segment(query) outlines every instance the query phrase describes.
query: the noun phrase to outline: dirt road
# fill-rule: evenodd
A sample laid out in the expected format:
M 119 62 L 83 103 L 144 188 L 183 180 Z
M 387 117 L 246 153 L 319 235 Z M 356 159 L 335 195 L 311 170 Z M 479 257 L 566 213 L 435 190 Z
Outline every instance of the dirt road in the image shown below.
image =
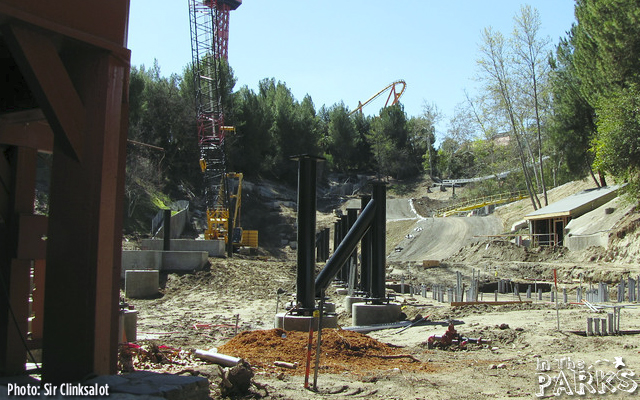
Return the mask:
M 387 203 L 387 222 L 389 230 L 394 230 L 393 224 L 406 225 L 406 220 L 416 220 L 411 229 L 397 245 L 396 249 L 388 257 L 388 261 L 393 262 L 413 261 L 417 262 L 427 259 L 441 260 L 449 257 L 467 245 L 482 239 L 481 235 L 491 235 L 501 233 L 502 229 L 502 222 L 495 216 L 475 217 L 424 218 L 416 214 L 409 199 L 389 199 Z

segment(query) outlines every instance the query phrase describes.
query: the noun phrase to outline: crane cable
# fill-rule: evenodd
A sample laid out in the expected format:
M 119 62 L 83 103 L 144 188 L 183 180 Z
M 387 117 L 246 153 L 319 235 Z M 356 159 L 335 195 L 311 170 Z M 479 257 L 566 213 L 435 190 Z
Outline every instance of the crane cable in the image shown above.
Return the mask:
M 350 116 L 358 111 L 362 111 L 362 108 L 377 98 L 386 91 L 391 88 L 390 92 L 385 103 L 385 107 L 397 104 L 399 99 L 405 91 L 406 87 L 406 82 L 403 80 L 397 80 L 390 84 L 363 103 L 359 103 L 358 107 L 356 108 L 348 114 Z M 396 85 L 403 85 L 399 92 L 396 89 Z M 393 100 L 390 105 L 389 103 L 392 97 L 393 94 Z

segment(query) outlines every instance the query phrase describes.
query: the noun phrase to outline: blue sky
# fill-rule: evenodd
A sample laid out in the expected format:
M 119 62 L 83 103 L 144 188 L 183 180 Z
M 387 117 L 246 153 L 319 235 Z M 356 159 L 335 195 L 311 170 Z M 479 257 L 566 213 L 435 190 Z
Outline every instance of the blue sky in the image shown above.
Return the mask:
M 564 36 L 574 20 L 574 0 L 533 0 L 527 3 L 511 0 L 457 0 L 444 1 L 422 0 L 389 1 L 377 0 L 325 1 L 311 0 L 244 0 L 242 5 L 230 14 L 229 62 L 237 79 L 236 90 L 245 85 L 256 91 L 260 79 L 271 78 L 285 82 L 299 101 L 309 93 L 317 109 L 343 101 L 350 110 L 395 80 L 402 79 L 407 82 L 407 88 L 401 100 L 409 116 L 420 116 L 424 102 L 436 104 L 444 118 L 438 129 L 446 130 L 446 122 L 453 114 L 456 104 L 464 102 L 464 89 L 473 95 L 476 85 L 478 49 L 483 28 L 490 27 L 510 36 L 514 25 L 513 19 L 524 3 L 539 10 L 542 24 L 541 34 L 549 37 L 554 45 Z M 181 72 L 191 59 L 188 0 L 161 1 L 131 0 L 128 45 L 132 52 L 132 65 L 150 67 L 157 58 L 163 76 Z M 376 114 L 383 104 L 383 99 L 364 110 L 368 114 Z

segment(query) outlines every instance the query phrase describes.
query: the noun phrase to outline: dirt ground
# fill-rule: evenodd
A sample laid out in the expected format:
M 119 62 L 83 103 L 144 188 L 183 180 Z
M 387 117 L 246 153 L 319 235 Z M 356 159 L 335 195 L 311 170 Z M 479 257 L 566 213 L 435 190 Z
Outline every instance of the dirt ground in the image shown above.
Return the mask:
M 612 308 L 607 306 L 597 313 L 576 302 L 576 290 L 604 282 L 609 285 L 611 298 L 617 297 L 615 286 L 621 279 L 640 275 L 640 213 L 629 213 L 611 235 L 609 249 L 595 248 L 574 255 L 566 250 L 526 249 L 508 242 L 484 239 L 468 244 L 433 268 L 425 268 L 417 262 L 390 262 L 387 269 L 388 279 L 417 285 L 454 284 L 456 272 L 462 272 L 464 284 L 469 285 L 472 274 L 487 284 L 505 278 L 520 284 L 520 299 L 512 294 L 500 294 L 498 300 L 524 302 L 497 306 L 485 305 L 453 306 L 435 301 L 430 290 L 426 296 L 394 293 L 408 320 L 425 318 L 428 322 L 405 329 L 397 328 L 374 331 L 364 335 L 346 331 L 324 330 L 317 391 L 304 388 L 307 334 L 274 330 L 274 314 L 285 306 L 295 292 L 296 272 L 295 253 L 289 249 L 278 254 L 278 258 L 238 256 L 231 259 L 210 259 L 211 267 L 195 274 L 168 275 L 162 285 L 161 296 L 154 299 L 126 299 L 138 312 L 138 350 L 128 367 L 206 376 L 210 379 L 212 398 L 221 397 L 219 370 L 216 365 L 194 358 L 192 350 L 218 348 L 221 353 L 242 357 L 252 366 L 254 384 L 245 397 L 275 399 L 500 399 L 507 398 L 524 399 L 579 395 L 583 398 L 623 398 L 638 395 L 640 378 L 640 309 L 629 303 L 620 311 L 620 329 L 626 334 L 584 337 L 587 317 L 605 318 Z M 443 346 L 433 349 L 428 343 L 430 336 L 445 334 L 449 321 L 454 321 L 456 330 L 462 337 L 488 339 L 492 343 Z M 544 292 L 542 300 L 532 299 L 528 303 L 524 293 L 527 286 L 553 282 L 555 269 L 560 292 L 558 308 L 550 300 L 550 292 Z M 525 202 L 500 208 L 496 213 L 506 228 L 527 214 Z M 337 308 L 339 327 L 351 326 L 351 318 L 344 306 L 344 298 L 332 286 L 327 294 Z M 387 247 L 392 249 L 413 227 L 413 223 L 389 223 Z M 297 369 L 275 367 L 273 361 L 298 362 Z M 586 182 L 562 189 L 567 194 L 575 193 Z M 479 296 L 484 300 L 494 300 L 493 289 Z M 140 355 L 163 352 L 166 356 L 151 358 Z M 564 303 L 561 289 L 568 289 L 568 303 Z M 318 218 L 330 220 L 330 214 Z

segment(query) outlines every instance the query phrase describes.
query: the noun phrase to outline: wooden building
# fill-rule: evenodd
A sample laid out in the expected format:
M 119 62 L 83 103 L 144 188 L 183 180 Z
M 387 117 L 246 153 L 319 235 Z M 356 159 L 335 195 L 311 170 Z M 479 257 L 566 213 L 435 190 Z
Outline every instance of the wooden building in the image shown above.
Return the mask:
M 616 197 L 619 186 L 614 186 L 590 189 L 575 194 L 528 214 L 524 218 L 528 221 L 532 246 L 562 246 L 564 242 L 564 231 L 567 224 L 573 219 L 578 217 L 601 206 Z

